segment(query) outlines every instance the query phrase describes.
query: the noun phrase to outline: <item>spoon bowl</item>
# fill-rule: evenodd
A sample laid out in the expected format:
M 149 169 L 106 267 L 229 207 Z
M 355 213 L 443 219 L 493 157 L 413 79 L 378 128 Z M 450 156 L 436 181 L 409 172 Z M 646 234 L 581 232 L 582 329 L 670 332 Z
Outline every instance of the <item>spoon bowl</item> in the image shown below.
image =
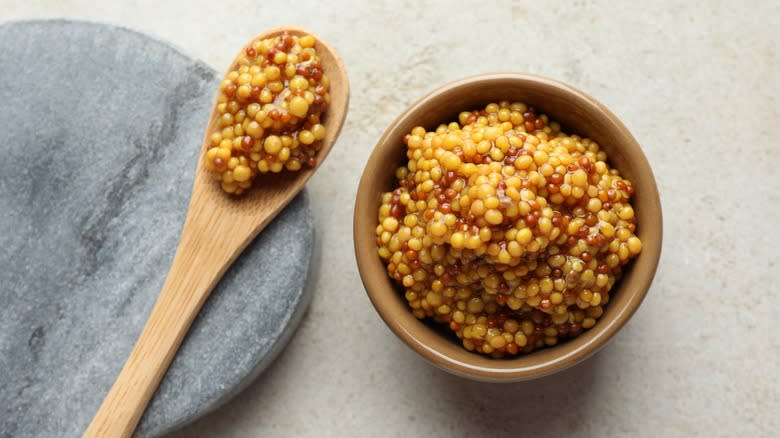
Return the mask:
M 86 437 L 130 437 L 164 375 L 189 328 L 213 288 L 231 264 L 243 250 L 272 219 L 303 189 L 304 185 L 319 167 L 333 146 L 343 124 L 348 110 L 349 88 L 347 75 L 342 61 L 334 49 L 314 34 L 302 28 L 285 26 L 270 29 L 256 36 L 243 47 L 227 71 L 235 67 L 238 58 L 253 41 L 274 37 L 285 31 L 298 36 L 307 34 L 316 38 L 315 48 L 320 58 L 324 72 L 330 79 L 330 105 L 322 120 L 326 133 L 314 167 L 292 172 L 259 176 L 250 190 L 239 196 L 232 196 L 224 192 L 205 167 L 204 158 L 210 135 L 217 122 L 216 98 L 206 129 L 194 180 L 189 208 L 175 256 L 159 297 L 135 346 L 123 368 L 84 435 Z
M 331 101 L 329 108 L 323 115 L 323 123 L 327 132 L 322 142 L 322 149 L 318 152 L 316 165 L 312 168 L 304 167 L 295 172 L 284 171 L 278 174 L 259 174 L 253 184 L 253 188 L 239 196 L 227 195 L 214 180 L 203 164 L 204 154 L 200 155 L 193 188 L 193 203 L 196 195 L 208 197 L 211 205 L 220 209 L 220 215 L 236 214 L 242 216 L 249 214 L 256 219 L 267 216 L 267 212 L 274 211 L 273 215 L 266 218 L 256 231 L 255 235 L 302 189 L 305 183 L 314 173 L 331 150 L 346 118 L 349 96 L 348 78 L 342 61 L 334 49 L 313 33 L 298 27 L 284 26 L 270 29 L 254 37 L 238 52 L 237 59 L 256 40 L 274 37 L 285 31 L 295 36 L 312 35 L 316 41 L 315 48 L 321 60 L 325 74 L 329 76 Z M 209 146 L 209 135 L 217 125 L 216 100 L 204 135 L 203 150 Z M 237 64 L 235 59 L 227 71 L 231 70 Z M 294 190 L 292 196 L 287 195 Z

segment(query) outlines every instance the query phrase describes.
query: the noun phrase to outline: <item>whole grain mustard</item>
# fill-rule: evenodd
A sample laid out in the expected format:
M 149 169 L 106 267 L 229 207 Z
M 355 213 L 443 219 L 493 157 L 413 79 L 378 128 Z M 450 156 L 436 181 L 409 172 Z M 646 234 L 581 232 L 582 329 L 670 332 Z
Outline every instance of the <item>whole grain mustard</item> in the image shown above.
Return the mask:
M 308 35 L 299 37 L 283 31 L 279 36 L 252 42 L 220 85 L 217 100 L 216 126 L 209 138 L 210 144 L 206 151 L 205 166 L 221 184 L 225 192 L 239 194 L 250 188 L 257 175 L 270 172 L 297 171 L 305 166 L 314 167 L 326 130 L 320 119 L 330 103 L 329 80 L 323 71 L 321 61 L 315 47 L 315 39 Z
M 459 113 L 458 120 L 430 131 L 417 126 L 403 139 L 407 149 L 407 164 L 397 169 L 395 190 L 383 194 L 376 231 L 377 252 L 387 265 L 387 272 L 403 289 L 406 300 L 417 319 L 429 318 L 450 327 L 466 349 L 496 357 L 510 356 L 557 344 L 594 326 L 610 299 L 609 292 L 621 274 L 621 268 L 643 248 L 636 234 L 635 214 L 629 200 L 634 191 L 632 184 L 607 164 L 607 155 L 594 141 L 561 132 L 561 126 L 522 103 L 501 102 L 488 104 L 484 109 Z

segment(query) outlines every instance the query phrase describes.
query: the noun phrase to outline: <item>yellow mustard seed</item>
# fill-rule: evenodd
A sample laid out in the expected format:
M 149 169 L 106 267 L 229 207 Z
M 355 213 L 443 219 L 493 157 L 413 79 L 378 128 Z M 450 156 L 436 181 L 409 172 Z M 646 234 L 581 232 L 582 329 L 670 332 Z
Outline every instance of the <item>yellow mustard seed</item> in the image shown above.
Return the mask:
M 277 154 L 281 151 L 282 147 L 282 141 L 280 137 L 275 135 L 272 135 L 265 138 L 264 145 L 264 149 L 267 153 L 272 154 Z
M 305 98 L 299 96 L 295 96 L 289 103 L 289 112 L 297 117 L 301 118 L 305 117 L 308 111 L 309 105 Z

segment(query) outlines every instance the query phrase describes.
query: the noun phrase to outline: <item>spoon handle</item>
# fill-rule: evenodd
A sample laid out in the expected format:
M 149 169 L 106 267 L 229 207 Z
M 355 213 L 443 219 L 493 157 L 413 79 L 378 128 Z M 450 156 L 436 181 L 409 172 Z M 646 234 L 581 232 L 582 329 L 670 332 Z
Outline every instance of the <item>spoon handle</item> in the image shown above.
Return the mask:
M 140 336 L 123 368 L 83 437 L 131 437 L 146 407 L 167 370 L 189 328 L 211 291 L 231 262 L 245 245 L 231 245 L 219 240 L 218 219 L 209 209 L 197 208 L 195 201 L 191 206 L 172 265 L 157 301 Z

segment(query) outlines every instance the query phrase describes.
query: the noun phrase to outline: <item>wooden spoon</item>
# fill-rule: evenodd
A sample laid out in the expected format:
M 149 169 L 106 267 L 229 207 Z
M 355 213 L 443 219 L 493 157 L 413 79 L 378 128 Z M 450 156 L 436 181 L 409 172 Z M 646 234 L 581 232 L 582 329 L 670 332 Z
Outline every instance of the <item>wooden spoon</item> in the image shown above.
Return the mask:
M 245 194 L 235 197 L 223 192 L 219 183 L 210 176 L 203 163 L 205 149 L 209 144 L 209 135 L 216 123 L 216 101 L 212 110 L 195 176 L 190 204 L 176 253 L 159 297 L 139 338 L 126 363 L 83 437 L 128 437 L 132 435 L 147 405 L 163 377 L 190 326 L 213 288 L 233 261 L 256 236 L 301 190 L 331 149 L 342 126 L 348 109 L 349 92 L 347 75 L 342 61 L 334 50 L 321 39 L 304 29 L 293 27 L 278 27 L 259 34 L 242 49 L 237 57 L 256 39 L 266 39 L 286 31 L 294 35 L 313 35 L 324 71 L 330 80 L 331 103 L 323 118 L 326 134 L 317 157 L 317 167 L 259 177 Z

